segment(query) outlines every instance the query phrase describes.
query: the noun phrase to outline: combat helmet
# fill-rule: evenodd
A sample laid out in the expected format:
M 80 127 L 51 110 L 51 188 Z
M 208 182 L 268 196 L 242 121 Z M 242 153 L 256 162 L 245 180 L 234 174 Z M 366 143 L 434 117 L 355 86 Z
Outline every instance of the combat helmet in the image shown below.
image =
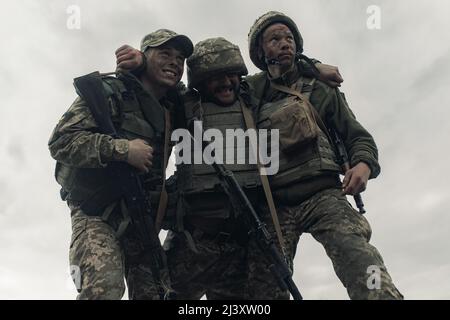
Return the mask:
M 211 38 L 201 41 L 195 45 L 193 53 L 187 60 L 187 68 L 188 86 L 191 88 L 196 88 L 203 81 L 207 79 L 212 75 L 224 72 L 231 73 L 235 73 L 241 76 L 249 74 L 241 54 L 239 47 L 221 37 Z
M 297 53 L 299 54 L 303 52 L 303 40 L 297 26 L 293 20 L 284 14 L 280 12 L 274 11 L 269 11 L 257 19 L 253 25 L 250 29 L 248 36 L 249 50 L 250 57 L 253 63 L 260 69 L 264 71 L 267 70 L 267 65 L 264 59 L 259 57 L 258 52 L 259 42 L 260 36 L 265 29 L 269 26 L 275 23 L 282 23 L 287 25 L 293 34 L 297 49 Z

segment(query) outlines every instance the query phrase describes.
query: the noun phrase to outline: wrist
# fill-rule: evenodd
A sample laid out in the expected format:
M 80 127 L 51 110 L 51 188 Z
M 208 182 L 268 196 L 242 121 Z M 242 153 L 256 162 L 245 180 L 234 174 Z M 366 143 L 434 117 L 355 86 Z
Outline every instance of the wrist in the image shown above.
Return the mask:
M 140 52 L 142 58 L 142 62 L 138 67 L 133 70 L 131 70 L 131 73 L 137 77 L 144 73 L 147 67 L 147 62 L 146 57 L 143 52 Z
M 362 161 L 358 163 L 357 162 L 357 166 L 361 167 L 364 170 L 368 177 L 370 177 L 371 173 L 371 169 L 368 163 L 367 163 L 363 161 Z
M 112 161 L 120 161 L 125 162 L 128 160 L 129 146 L 129 141 L 125 139 L 115 139 L 113 143 L 113 148 Z

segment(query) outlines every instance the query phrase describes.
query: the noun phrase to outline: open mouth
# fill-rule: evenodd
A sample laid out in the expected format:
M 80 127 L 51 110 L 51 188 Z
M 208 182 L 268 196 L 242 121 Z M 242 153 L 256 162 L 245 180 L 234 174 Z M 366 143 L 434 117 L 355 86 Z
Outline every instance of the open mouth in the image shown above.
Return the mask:
M 164 71 L 163 69 L 163 73 L 168 76 L 171 77 L 176 78 L 178 74 L 176 74 L 178 73 L 172 70 L 165 69 Z
M 217 94 L 222 95 L 228 95 L 233 93 L 234 92 L 233 87 L 221 87 L 215 90 L 216 95 Z

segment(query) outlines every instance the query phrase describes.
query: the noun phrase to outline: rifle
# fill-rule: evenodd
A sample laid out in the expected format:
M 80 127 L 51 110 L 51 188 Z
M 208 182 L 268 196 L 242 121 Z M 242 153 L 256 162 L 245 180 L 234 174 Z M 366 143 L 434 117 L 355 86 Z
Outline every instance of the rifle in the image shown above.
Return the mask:
M 337 152 L 338 162 L 342 169 L 344 176 L 350 168 L 348 156 L 345 146 L 336 130 L 332 126 L 328 126 L 328 130 L 330 134 L 333 143 Z M 362 214 L 366 213 L 363 201 L 360 193 L 353 196 L 355 203 L 361 215 Z
M 168 296 L 167 288 L 162 281 L 160 271 L 166 268 L 164 253 L 153 220 L 148 194 L 144 189 L 141 179 L 137 170 L 127 163 L 121 162 L 110 162 L 105 170 L 109 170 L 115 182 L 107 186 L 114 199 L 124 199 L 132 225 L 141 245 L 141 251 L 148 260 L 154 280 L 159 286 L 159 291 L 160 297 L 166 299 Z M 93 73 L 80 77 L 74 79 L 74 85 L 78 93 L 86 102 L 99 128 L 101 133 L 109 135 L 115 139 L 120 138 L 111 120 L 108 101 L 105 93 L 100 72 L 93 72 Z M 81 209 L 88 214 L 94 215 L 98 214 L 98 207 L 93 199 L 88 199 L 92 201 L 87 201 L 81 205 Z
M 273 238 L 267 229 L 265 223 L 261 221 L 253 206 L 235 177 L 232 171 L 228 170 L 223 164 L 219 164 L 214 161 L 209 161 L 213 167 L 220 179 L 223 189 L 230 199 L 231 203 L 239 210 L 244 213 L 248 225 L 251 230 L 248 234 L 255 234 L 258 245 L 264 254 L 270 265 L 269 268 L 277 280 L 279 285 L 282 290 L 289 290 L 294 300 L 304 300 L 292 278 L 292 274 L 283 256 L 275 244 Z M 206 142 L 202 141 L 203 149 L 207 146 Z M 191 125 L 195 127 L 196 121 L 192 121 Z M 192 141 L 196 141 L 194 137 L 190 134 Z

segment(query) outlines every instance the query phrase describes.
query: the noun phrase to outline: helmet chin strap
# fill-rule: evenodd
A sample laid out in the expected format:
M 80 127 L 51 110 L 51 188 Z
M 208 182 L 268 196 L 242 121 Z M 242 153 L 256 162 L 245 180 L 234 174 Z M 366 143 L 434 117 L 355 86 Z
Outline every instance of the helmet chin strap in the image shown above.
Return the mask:
M 270 59 L 266 57 L 265 58 L 265 63 L 268 65 L 280 65 L 280 64 L 279 60 L 274 58 Z
M 274 58 L 271 58 L 265 57 L 265 63 L 268 65 L 279 65 L 281 64 L 278 59 Z M 296 62 L 301 58 L 305 58 L 305 60 L 310 61 L 308 57 L 307 57 L 300 53 L 302 52 L 296 52 L 294 58 Z

